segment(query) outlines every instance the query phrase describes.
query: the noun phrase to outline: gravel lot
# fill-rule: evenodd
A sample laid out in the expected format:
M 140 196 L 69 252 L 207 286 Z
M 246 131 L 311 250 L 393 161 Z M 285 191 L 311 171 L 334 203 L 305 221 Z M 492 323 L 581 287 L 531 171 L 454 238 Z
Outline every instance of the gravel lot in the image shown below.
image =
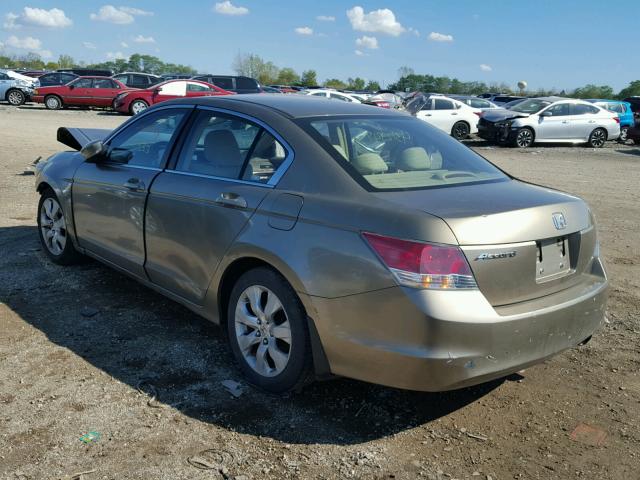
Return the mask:
M 640 246 L 640 148 L 612 143 L 599 150 L 577 147 L 540 147 L 523 151 L 490 147 L 476 140 L 468 144 L 507 171 L 523 179 L 578 194 L 588 201 L 598 218 L 601 246 L 612 284 L 607 323 L 588 345 L 562 354 L 517 376 L 468 389 L 441 394 L 406 392 L 344 379 L 317 383 L 290 397 L 274 397 L 246 388 L 238 399 L 231 395 L 220 382 L 240 379 L 217 328 L 177 305 L 96 262 L 67 268 L 51 265 L 40 250 L 35 225 L 37 195 L 26 167 L 39 156 L 46 157 L 64 147 L 54 140 L 58 126 L 113 128 L 127 118 L 106 112 L 71 110 L 52 112 L 31 105 L 17 109 L 0 105 L 0 448 L 0 479 L 47 479 L 70 478 L 99 479 L 281 479 L 285 478 L 506 479 L 640 479 Z M 84 443 L 80 436 L 95 431 L 100 436 Z

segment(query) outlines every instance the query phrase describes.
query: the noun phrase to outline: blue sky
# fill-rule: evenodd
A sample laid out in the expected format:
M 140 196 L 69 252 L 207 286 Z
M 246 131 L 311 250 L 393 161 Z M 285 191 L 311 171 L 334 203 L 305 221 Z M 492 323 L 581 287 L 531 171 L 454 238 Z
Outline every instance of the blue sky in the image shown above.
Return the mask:
M 513 85 L 519 80 L 526 80 L 530 87 L 569 89 L 589 83 L 612 85 L 616 91 L 640 77 L 640 65 L 635 57 L 640 3 L 636 0 L 610 10 L 599 0 L 534 0 L 527 2 L 503 0 L 448 0 L 342 1 L 193 0 L 185 1 L 146 0 L 111 3 L 87 0 L 47 0 L 35 1 L 1 0 L 0 5 L 0 50 L 9 53 L 39 52 L 54 59 L 63 53 L 88 62 L 103 61 L 110 57 L 138 52 L 156 55 L 166 61 L 188 64 L 204 73 L 232 73 L 231 65 L 237 53 L 255 53 L 281 67 L 289 66 L 298 71 L 316 69 L 319 80 L 360 76 L 386 84 L 396 80 L 399 66 L 409 66 L 419 73 L 451 76 L 467 81 L 504 82 Z

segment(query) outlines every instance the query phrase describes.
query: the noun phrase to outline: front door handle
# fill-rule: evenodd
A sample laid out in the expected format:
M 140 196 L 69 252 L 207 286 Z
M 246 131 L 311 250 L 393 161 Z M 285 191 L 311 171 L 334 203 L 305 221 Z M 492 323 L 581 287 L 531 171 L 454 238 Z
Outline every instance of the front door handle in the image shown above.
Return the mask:
M 247 203 L 245 199 L 239 195 L 235 193 L 231 192 L 223 192 L 215 199 L 216 203 L 226 206 L 241 208 L 247 208 Z
M 144 182 L 137 178 L 129 178 L 123 185 L 125 188 L 136 191 L 143 191 L 145 188 Z
M 454 112 L 452 113 L 450 114 L 452 115 L 458 115 L 458 113 Z
M 567 124 L 570 122 L 567 120 L 563 120 L 562 122 L 563 124 Z

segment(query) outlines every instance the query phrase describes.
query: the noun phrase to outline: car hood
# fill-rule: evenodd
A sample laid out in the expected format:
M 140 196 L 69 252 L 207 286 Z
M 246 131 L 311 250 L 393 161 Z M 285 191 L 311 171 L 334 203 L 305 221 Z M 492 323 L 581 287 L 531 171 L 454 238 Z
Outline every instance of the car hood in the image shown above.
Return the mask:
M 482 117 L 485 120 L 493 123 L 510 119 L 517 118 L 525 118 L 530 116 L 530 114 L 517 112 L 505 109 L 489 109 L 491 110 L 486 110 Z
M 461 245 L 490 245 L 523 242 L 555 237 L 560 233 L 556 228 L 553 221 L 553 213 L 562 212 L 567 222 L 566 230 L 562 234 L 579 231 L 588 228 L 591 222 L 589 210 L 585 203 L 577 197 L 551 189 L 526 183 L 516 180 L 507 180 L 500 182 L 454 186 L 411 191 L 375 193 L 381 198 L 397 204 L 402 208 L 417 209 L 441 218 L 448 224 Z

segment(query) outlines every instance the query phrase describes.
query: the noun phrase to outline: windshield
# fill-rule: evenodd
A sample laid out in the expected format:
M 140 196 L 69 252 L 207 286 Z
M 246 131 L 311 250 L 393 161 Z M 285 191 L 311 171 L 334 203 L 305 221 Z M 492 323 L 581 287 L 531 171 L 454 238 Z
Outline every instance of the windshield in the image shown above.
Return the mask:
M 364 187 L 371 190 L 398 190 L 432 188 L 493 181 L 505 181 L 509 178 L 497 168 L 462 144 L 417 118 L 407 117 L 327 118 L 307 120 L 307 129 L 319 142 Z
M 526 113 L 531 114 L 536 113 L 545 107 L 551 104 L 552 102 L 539 99 L 529 99 L 523 101 L 516 105 L 510 108 L 511 111 L 522 113 Z

